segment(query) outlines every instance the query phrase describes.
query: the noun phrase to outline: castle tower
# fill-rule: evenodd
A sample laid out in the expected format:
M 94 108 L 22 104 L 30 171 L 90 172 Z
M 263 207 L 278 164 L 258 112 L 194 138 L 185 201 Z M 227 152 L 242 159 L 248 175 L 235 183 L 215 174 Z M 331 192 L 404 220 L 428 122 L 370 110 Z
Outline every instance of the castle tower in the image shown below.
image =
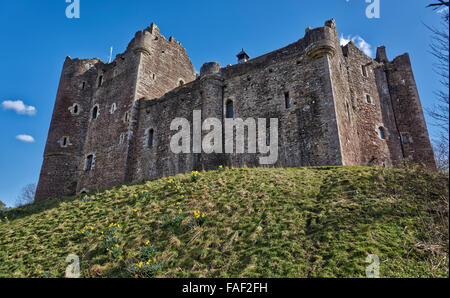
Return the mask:
M 36 192 L 36 200 L 38 201 L 49 198 L 75 194 L 78 180 L 78 169 L 82 161 L 81 158 L 90 111 L 91 99 L 91 95 L 90 81 L 96 76 L 92 66 L 98 61 L 95 59 L 84 61 L 67 57 L 63 67 L 54 107 L 51 123 L 44 153 L 44 159 Z
M 384 47 L 380 47 L 377 52 L 377 60 L 382 61 L 385 65 L 386 73 L 394 116 L 397 132 L 397 137 L 402 149 L 403 157 L 415 163 L 420 163 L 432 168 L 436 168 L 436 165 L 427 127 L 410 60 L 409 55 L 407 53 L 396 58 L 391 62 L 388 61 Z

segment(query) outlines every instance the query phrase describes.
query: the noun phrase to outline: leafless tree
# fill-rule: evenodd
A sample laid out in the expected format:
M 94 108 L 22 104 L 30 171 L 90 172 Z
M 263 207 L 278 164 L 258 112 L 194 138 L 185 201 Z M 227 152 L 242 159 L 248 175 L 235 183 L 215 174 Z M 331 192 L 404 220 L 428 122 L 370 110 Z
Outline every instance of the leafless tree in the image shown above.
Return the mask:
M 36 189 L 36 184 L 29 184 L 22 188 L 21 192 L 16 201 L 16 207 L 27 205 L 33 203 L 34 201 Z
M 440 128 L 441 132 L 440 138 L 434 142 L 434 147 L 436 156 L 436 160 L 439 169 L 448 172 L 449 146 L 449 13 L 448 9 L 449 5 L 448 1 L 440 0 L 431 4 L 427 7 L 432 7 L 436 10 L 439 10 L 439 13 L 442 17 L 442 24 L 441 28 L 431 27 L 427 26 L 432 33 L 433 38 L 430 47 L 430 51 L 435 58 L 436 62 L 434 67 L 436 72 L 440 77 L 441 89 L 436 91 L 437 102 L 433 108 L 428 110 L 428 114 L 432 117 L 436 126 Z
M 434 7 L 434 8 L 438 7 L 447 6 L 448 8 L 449 4 L 449 1 L 439 0 L 437 1 L 439 2 L 432 3 L 427 6 L 430 7 Z

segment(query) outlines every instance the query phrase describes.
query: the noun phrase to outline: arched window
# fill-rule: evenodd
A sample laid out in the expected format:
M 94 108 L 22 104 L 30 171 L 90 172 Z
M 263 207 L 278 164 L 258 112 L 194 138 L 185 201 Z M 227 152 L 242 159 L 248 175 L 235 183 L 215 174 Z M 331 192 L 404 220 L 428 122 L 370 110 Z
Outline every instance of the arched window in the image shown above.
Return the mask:
M 366 103 L 371 104 L 372 104 L 372 100 L 370 95 L 366 94 Z
M 93 120 L 97 119 L 98 115 L 98 106 L 95 106 L 92 111 L 92 118 Z
M 288 109 L 291 107 L 291 99 L 289 93 L 290 92 L 285 92 L 284 97 L 285 95 L 285 108 Z
M 232 100 L 228 100 L 226 103 L 226 118 L 234 118 L 234 111 L 233 102 Z
M 379 127 L 378 130 L 379 137 L 380 139 L 385 140 L 386 138 L 385 129 L 383 127 Z
M 148 132 L 147 146 L 150 148 L 152 148 L 154 144 L 154 131 L 153 129 L 149 129 Z
M 185 84 L 183 80 L 180 80 L 179 82 L 179 86 L 183 86 Z
M 101 87 L 102 85 L 103 80 L 103 76 L 101 75 L 98 80 L 98 87 Z
M 82 82 L 82 90 L 84 90 L 86 85 L 86 82 Z
M 75 104 L 73 107 L 73 114 L 78 114 L 78 105 Z

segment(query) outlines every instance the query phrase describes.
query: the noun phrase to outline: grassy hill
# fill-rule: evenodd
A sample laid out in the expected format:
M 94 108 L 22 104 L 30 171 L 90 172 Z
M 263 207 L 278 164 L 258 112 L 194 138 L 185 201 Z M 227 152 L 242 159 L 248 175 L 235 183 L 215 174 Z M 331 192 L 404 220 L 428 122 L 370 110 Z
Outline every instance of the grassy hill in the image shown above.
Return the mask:
M 125 185 L 84 196 L 54 199 L 8 211 L 0 224 L 0 277 L 63 277 L 67 266 L 66 257 L 71 253 L 81 257 L 81 277 L 365 277 L 366 257 L 374 253 L 380 258 L 380 277 L 449 277 L 448 242 L 448 176 L 415 169 L 390 169 L 359 167 L 328 167 L 323 168 L 268 169 L 229 169 L 183 175 L 132 185 Z

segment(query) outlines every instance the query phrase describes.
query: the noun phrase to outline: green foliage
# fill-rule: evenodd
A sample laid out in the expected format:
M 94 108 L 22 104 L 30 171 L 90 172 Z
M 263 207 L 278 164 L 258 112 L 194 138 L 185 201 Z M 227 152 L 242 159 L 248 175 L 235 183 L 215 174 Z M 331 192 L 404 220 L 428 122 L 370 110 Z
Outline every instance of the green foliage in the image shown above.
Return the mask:
M 287 169 L 226 169 L 201 173 L 201 179 L 193 181 L 191 174 L 162 179 L 131 185 L 124 185 L 89 195 L 49 200 L 5 211 L 9 221 L 0 223 L 0 277 L 42 277 L 38 272 L 45 272 L 48 277 L 63 277 L 67 266 L 65 259 L 70 253 L 80 256 L 81 277 L 359 277 L 365 277 L 366 257 L 375 253 L 381 260 L 380 277 L 448 277 L 448 223 L 448 213 L 442 212 L 448 209 L 448 176 L 425 171 L 419 168 L 391 169 L 360 167 L 319 167 Z M 143 242 L 151 238 L 152 243 Z

